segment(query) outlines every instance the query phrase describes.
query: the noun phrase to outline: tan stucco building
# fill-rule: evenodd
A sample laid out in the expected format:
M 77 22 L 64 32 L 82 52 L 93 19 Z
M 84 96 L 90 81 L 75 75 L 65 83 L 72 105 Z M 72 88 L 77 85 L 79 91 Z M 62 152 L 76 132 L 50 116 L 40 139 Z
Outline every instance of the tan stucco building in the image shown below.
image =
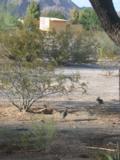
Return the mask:
M 44 17 L 40 17 L 39 28 L 41 31 L 47 31 L 47 32 L 55 30 L 57 32 L 65 31 L 68 27 L 72 32 L 81 32 L 82 28 L 83 27 L 79 24 L 74 25 L 76 24 L 71 24 L 70 21 L 63 19 L 56 18 Z

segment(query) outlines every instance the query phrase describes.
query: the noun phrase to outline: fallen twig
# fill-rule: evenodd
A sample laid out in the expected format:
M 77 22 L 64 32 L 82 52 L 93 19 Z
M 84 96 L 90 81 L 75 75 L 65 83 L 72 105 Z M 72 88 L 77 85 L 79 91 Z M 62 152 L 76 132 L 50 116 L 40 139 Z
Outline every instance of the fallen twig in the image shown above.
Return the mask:
M 106 151 L 115 152 L 116 150 L 117 149 L 112 149 L 99 147 L 94 147 L 88 146 L 85 148 L 97 150 Z
M 93 121 L 98 119 L 96 118 L 92 119 L 73 119 L 69 120 L 65 119 L 67 120 L 63 120 L 60 122 L 74 122 L 87 121 Z

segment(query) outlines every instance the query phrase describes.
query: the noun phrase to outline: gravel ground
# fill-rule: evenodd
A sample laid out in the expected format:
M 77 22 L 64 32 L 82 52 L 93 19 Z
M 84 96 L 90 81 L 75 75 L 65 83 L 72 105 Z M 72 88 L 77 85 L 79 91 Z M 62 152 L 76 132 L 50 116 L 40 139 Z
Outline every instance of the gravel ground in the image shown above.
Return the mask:
M 48 121 L 46 120 L 50 119 L 54 120 L 57 130 L 57 136 L 45 152 L 24 152 L 0 153 L 0 159 L 3 160 L 65 160 L 98 160 L 92 157 L 96 151 L 92 151 L 86 148 L 88 146 L 108 148 L 115 148 L 116 143 L 120 141 L 120 109 L 118 101 L 119 95 L 118 88 L 119 88 L 118 70 L 105 70 L 97 68 L 87 69 L 89 68 L 64 68 L 56 71 L 59 73 L 60 72 L 67 74 L 80 73 L 81 77 L 81 82 L 87 82 L 87 94 L 83 95 L 81 94 L 81 90 L 77 89 L 72 93 L 66 96 L 60 96 L 56 95 L 51 97 L 47 97 L 46 99 L 42 99 L 42 103 L 46 103 L 50 107 L 55 108 L 55 113 L 49 116 L 45 115 L 36 114 L 28 113 L 23 114 L 18 112 L 17 109 L 8 104 L 6 105 L 5 97 L 3 98 L 1 93 L 0 118 L 0 128 L 7 128 L 12 134 L 14 137 L 18 131 L 19 133 L 21 128 L 27 129 L 29 130 L 33 122 L 36 123 L 41 124 L 41 120 Z M 65 107 L 68 107 L 69 113 L 65 120 L 62 119 L 61 113 Z M 99 96 L 104 99 L 105 104 L 101 106 L 96 104 L 96 97 Z M 6 140 L 5 135 L 4 136 L 0 134 L 0 143 Z M 41 103 L 37 103 L 35 107 L 41 107 L 42 105 Z

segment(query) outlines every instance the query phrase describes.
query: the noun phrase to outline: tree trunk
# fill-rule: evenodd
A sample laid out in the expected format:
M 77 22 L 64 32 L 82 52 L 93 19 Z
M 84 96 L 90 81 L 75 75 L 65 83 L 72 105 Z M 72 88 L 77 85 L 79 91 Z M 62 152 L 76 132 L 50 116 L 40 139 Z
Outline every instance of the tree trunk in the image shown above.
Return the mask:
M 115 10 L 112 0 L 90 0 L 90 1 L 92 5 L 95 10 L 95 11 L 99 18 L 101 22 L 101 24 L 105 31 L 111 38 L 116 44 L 120 46 L 120 18 L 118 16 L 116 11 Z

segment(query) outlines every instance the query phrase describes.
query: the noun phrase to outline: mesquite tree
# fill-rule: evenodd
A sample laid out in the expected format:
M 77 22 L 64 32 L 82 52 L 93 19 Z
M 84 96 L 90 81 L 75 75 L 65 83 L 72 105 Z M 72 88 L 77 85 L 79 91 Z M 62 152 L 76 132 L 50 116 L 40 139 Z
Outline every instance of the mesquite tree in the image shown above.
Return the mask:
M 20 64 L 16 63 L 16 65 L 12 66 L 11 71 L 2 71 L 3 75 L 1 75 L 1 79 L 0 79 L 3 85 L 4 90 L 3 91 L 13 105 L 18 108 L 20 112 L 25 112 L 30 111 L 31 107 L 39 100 L 45 97 L 55 94 L 66 94 L 72 91 L 77 87 L 77 88 L 80 87 L 85 94 L 86 90 L 86 86 L 85 83 L 81 83 L 80 81 L 80 77 L 78 74 L 72 75 L 66 75 L 55 73 L 54 70 L 44 68 L 44 67 L 32 68 L 24 67 Z
M 106 32 L 117 45 L 120 45 L 120 19 L 116 11 L 115 10 L 113 3 L 113 1 L 111 0 L 90 0 L 91 3 L 100 20 L 103 27 Z

